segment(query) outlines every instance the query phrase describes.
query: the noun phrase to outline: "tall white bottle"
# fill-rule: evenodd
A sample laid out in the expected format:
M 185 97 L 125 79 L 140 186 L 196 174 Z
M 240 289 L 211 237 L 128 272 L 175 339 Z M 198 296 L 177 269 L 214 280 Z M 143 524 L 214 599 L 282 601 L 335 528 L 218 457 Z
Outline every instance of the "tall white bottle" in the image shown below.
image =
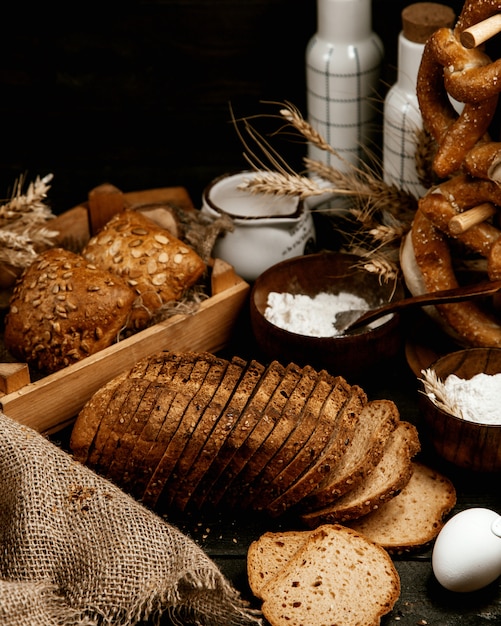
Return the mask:
M 372 30 L 372 15 L 371 0 L 317 0 L 317 31 L 308 44 L 306 54 L 307 110 L 309 124 L 339 153 L 340 159 L 309 144 L 308 156 L 344 171 L 352 164 L 358 165 L 366 153 L 365 148 L 374 151 L 374 139 L 377 133 L 377 120 L 378 112 L 377 93 L 384 50 L 381 40 Z
M 397 81 L 390 89 L 385 99 L 383 129 L 383 173 L 385 182 L 392 184 L 418 198 L 427 191 L 421 183 L 416 166 L 416 152 L 419 140 L 419 133 L 422 129 L 422 119 L 416 93 L 417 78 L 425 43 L 432 33 L 440 27 L 452 27 L 455 21 L 454 11 L 449 7 L 437 3 L 421 2 L 407 6 L 402 12 L 402 30 L 399 35 L 398 44 L 398 60 Z

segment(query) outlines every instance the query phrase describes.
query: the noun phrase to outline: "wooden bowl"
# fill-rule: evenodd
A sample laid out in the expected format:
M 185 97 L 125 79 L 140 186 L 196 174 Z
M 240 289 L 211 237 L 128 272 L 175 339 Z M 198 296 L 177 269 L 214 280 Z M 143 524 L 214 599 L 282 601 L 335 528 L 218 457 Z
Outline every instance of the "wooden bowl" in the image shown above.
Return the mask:
M 281 262 L 268 269 L 258 277 L 252 288 L 250 298 L 250 317 L 252 329 L 258 346 L 268 358 L 286 362 L 294 362 L 302 366 L 309 364 L 319 369 L 327 369 L 330 373 L 350 379 L 363 377 L 375 366 L 397 354 L 402 343 L 399 315 L 395 314 L 386 318 L 376 327 L 364 327 L 350 334 L 327 337 L 312 337 L 284 330 L 264 318 L 269 292 L 302 294 L 312 297 L 319 293 L 337 294 L 347 292 L 363 297 L 372 308 L 404 297 L 404 288 L 400 282 L 384 282 L 376 275 L 361 269 L 359 256 L 334 252 L 324 252 L 315 254 L 301 256 Z
M 426 429 L 426 433 L 438 454 L 454 465 L 478 472 L 497 472 L 501 470 L 501 425 L 483 424 L 460 418 L 440 408 L 425 394 L 420 394 L 419 402 Z M 441 357 L 430 366 L 441 380 L 445 380 L 449 374 L 455 374 L 460 378 L 468 380 L 478 373 L 483 373 L 491 375 L 501 372 L 501 348 L 470 348 L 450 353 Z

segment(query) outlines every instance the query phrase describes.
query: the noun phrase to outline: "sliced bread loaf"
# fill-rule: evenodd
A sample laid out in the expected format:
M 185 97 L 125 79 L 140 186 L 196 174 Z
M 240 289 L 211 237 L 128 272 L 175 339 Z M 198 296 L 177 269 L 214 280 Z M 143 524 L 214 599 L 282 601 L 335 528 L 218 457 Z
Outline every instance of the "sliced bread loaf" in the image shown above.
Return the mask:
M 367 515 L 346 523 L 349 527 L 380 544 L 392 553 L 406 552 L 428 544 L 437 536 L 444 524 L 445 517 L 452 509 L 456 502 L 456 493 L 452 482 L 445 476 L 419 462 L 414 461 L 411 479 L 398 495 Z
M 297 449 L 295 454 L 289 463 L 282 466 L 277 474 L 273 476 L 269 484 L 255 496 L 252 502 L 252 508 L 259 510 L 266 510 L 267 506 L 283 495 L 285 491 L 299 479 L 323 450 L 331 439 L 335 423 L 338 415 L 350 398 L 351 389 L 347 382 L 341 377 L 334 377 L 325 372 L 321 372 L 318 385 L 308 399 L 304 413 L 301 418 L 301 424 L 305 425 L 308 436 L 304 438 L 302 446 Z
M 340 525 L 324 525 L 312 532 L 277 575 L 263 585 L 260 590 L 263 600 L 262 613 L 272 626 L 317 626 L 321 624 L 337 624 L 345 626 L 378 626 L 382 616 L 390 612 L 400 595 L 400 579 L 392 560 L 383 548 L 353 530 Z
M 409 481 L 412 475 L 413 467 L 412 459 L 419 450 L 420 446 L 417 431 L 413 425 L 401 420 L 388 439 L 383 456 L 380 461 L 366 479 L 355 488 L 334 501 L 331 505 L 317 510 L 301 514 L 302 521 L 308 526 L 313 528 L 326 523 L 342 523 L 359 517 L 379 508 L 385 502 L 397 495 Z
M 220 432 L 221 418 L 227 405 L 245 370 L 246 364 L 242 359 L 234 358 L 228 364 L 223 378 L 204 413 L 201 425 L 203 432 L 200 436 L 205 438 L 199 450 L 197 458 L 193 460 L 191 467 L 188 471 L 179 481 L 174 498 L 177 510 L 184 511 L 195 490 L 205 474 L 217 450 L 218 433 Z
M 367 402 L 366 394 L 360 387 L 354 385 L 347 388 L 347 397 L 344 403 L 340 406 L 334 396 L 330 396 L 324 407 L 323 415 L 330 421 L 330 433 L 326 438 L 322 447 L 318 449 L 301 475 L 265 507 L 266 511 L 273 516 L 281 515 L 288 509 L 294 506 L 309 494 L 340 460 L 346 451 L 346 447 L 357 427 L 361 411 Z
M 387 439 L 396 426 L 400 418 L 398 408 L 391 400 L 372 400 L 361 411 L 357 426 L 339 462 L 335 464 L 314 490 L 310 493 L 302 503 L 305 509 L 317 509 L 330 504 L 334 499 L 355 488 L 368 475 L 381 459 Z
M 212 488 L 224 472 L 227 464 L 232 457 L 233 449 L 227 445 L 227 439 L 241 418 L 244 408 L 262 383 L 266 370 L 264 366 L 253 359 L 247 365 L 243 374 L 226 405 L 220 415 L 216 426 L 213 430 L 207 444 L 204 448 L 204 475 L 191 496 L 189 503 L 189 509 L 199 510 L 205 505 L 207 497 Z

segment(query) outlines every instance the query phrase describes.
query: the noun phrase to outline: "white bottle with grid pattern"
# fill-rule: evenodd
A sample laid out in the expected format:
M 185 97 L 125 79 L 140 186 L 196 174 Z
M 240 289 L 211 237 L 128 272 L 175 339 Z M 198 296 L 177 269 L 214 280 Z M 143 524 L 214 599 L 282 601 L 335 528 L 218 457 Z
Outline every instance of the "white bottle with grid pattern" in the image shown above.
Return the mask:
M 397 81 L 388 92 L 384 106 L 383 139 L 383 174 L 385 182 L 396 186 L 419 199 L 426 191 L 416 166 L 416 153 L 419 143 L 419 134 L 423 126 L 416 90 L 417 77 L 425 44 L 430 35 L 439 27 L 453 25 L 456 16 L 451 8 L 440 4 L 427 2 L 409 5 L 402 12 L 403 29 L 398 37 L 398 60 Z
M 309 144 L 308 156 L 344 171 L 352 164 L 358 165 L 361 159 L 365 159 L 367 149 L 374 153 L 374 138 L 377 133 L 377 121 L 378 113 L 377 92 L 384 49 L 380 38 L 372 31 L 372 17 L 371 0 L 317 0 L 317 31 L 308 44 L 306 54 L 307 108 L 309 122 L 336 151 L 340 158 Z

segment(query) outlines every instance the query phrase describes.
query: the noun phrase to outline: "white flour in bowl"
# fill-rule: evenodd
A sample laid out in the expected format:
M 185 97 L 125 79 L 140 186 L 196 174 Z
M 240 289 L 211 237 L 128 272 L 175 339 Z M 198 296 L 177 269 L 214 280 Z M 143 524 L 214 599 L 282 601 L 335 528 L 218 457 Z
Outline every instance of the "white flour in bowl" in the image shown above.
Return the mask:
M 298 334 L 315 337 L 329 337 L 342 334 L 335 328 L 334 323 L 337 313 L 352 309 L 366 310 L 370 308 L 367 302 L 362 298 L 353 294 L 345 292 L 334 294 L 323 292 L 313 297 L 301 294 L 270 292 L 268 296 L 266 309 L 264 314 L 266 319 L 278 327 Z
M 501 425 L 501 374 L 491 375 L 481 373 L 468 380 L 462 379 L 454 375 L 450 375 L 445 379 L 444 390 L 449 404 L 457 408 L 460 417 L 467 420 L 487 424 L 496 424 Z
M 501 425 L 501 374 L 489 375 L 481 372 L 470 379 L 463 379 L 454 374 L 449 375 L 443 380 L 439 379 L 432 367 L 422 371 L 423 376 L 422 381 L 424 385 L 426 395 L 440 408 L 462 419 L 478 423 L 494 425 Z

